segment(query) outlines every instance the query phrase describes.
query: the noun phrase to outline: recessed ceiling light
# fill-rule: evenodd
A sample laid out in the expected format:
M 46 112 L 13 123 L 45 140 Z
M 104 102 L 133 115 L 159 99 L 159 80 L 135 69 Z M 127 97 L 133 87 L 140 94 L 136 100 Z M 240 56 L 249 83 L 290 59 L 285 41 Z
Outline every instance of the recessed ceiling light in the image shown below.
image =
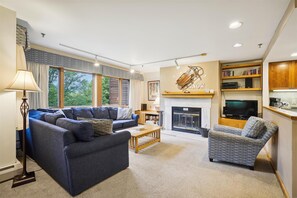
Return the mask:
M 241 43 L 237 43 L 233 45 L 233 47 L 238 48 L 238 47 L 242 47 L 242 44 Z
M 291 54 L 292 57 L 296 57 L 297 56 L 297 52 Z
M 232 22 L 229 26 L 230 29 L 236 29 L 242 26 L 243 23 L 239 21 L 234 21 L 236 22 Z

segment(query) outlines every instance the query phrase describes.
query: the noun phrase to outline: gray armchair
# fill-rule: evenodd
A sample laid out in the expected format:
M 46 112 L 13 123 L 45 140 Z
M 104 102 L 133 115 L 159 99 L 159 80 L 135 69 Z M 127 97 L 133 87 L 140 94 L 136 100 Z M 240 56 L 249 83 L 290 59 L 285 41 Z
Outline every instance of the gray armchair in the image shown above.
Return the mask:
M 215 159 L 221 161 L 229 162 L 248 166 L 252 170 L 254 170 L 254 164 L 258 154 L 267 142 L 278 129 L 276 125 L 268 121 L 263 120 L 265 124 L 263 131 L 259 134 L 257 138 L 246 137 L 242 135 L 242 129 L 220 125 L 215 125 L 213 130 L 210 130 L 209 134 L 208 145 L 209 159 L 211 162 Z M 249 121 L 245 124 L 248 125 Z

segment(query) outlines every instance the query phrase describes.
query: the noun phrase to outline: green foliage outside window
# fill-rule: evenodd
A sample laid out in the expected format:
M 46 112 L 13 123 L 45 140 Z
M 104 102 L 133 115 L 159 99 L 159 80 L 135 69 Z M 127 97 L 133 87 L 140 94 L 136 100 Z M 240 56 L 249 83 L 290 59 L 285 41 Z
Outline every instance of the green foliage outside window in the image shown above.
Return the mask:
M 110 92 L 110 81 L 108 77 L 102 77 L 102 104 L 105 105 L 110 104 L 109 94 Z
M 57 107 L 59 106 L 58 101 L 59 97 L 58 99 L 59 92 L 58 88 L 58 84 L 59 70 L 55 68 L 49 68 L 49 84 L 48 101 L 49 107 Z

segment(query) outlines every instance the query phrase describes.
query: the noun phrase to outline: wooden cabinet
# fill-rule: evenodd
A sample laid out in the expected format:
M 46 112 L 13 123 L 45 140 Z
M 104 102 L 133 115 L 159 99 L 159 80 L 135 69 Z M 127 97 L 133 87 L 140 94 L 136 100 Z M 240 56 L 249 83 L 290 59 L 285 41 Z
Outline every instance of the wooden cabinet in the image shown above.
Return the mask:
M 219 124 L 222 125 L 233 127 L 240 128 L 242 128 L 240 129 L 244 128 L 245 124 L 246 124 L 247 120 L 241 120 L 226 118 L 221 117 L 220 119 L 219 117 Z
M 297 61 L 287 61 L 285 62 L 280 62 L 270 63 L 269 66 L 269 88 L 270 90 L 289 89 L 297 89 Z
M 149 121 L 154 121 L 154 123 L 157 123 L 159 120 L 159 113 L 156 111 L 138 111 L 140 110 L 134 112 L 139 115 L 139 118 L 138 123 L 141 124 L 146 124 L 146 121 L 151 120 Z

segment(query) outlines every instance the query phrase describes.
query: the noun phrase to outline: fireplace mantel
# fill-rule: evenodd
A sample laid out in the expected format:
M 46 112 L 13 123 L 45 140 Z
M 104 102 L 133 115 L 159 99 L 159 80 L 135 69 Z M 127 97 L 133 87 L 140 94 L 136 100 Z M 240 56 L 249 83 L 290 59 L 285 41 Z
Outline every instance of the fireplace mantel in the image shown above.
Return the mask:
M 165 91 L 162 95 L 163 97 L 168 98 L 213 98 L 214 94 L 214 92 L 212 93 L 207 92 L 203 91 L 197 92 L 171 92 Z

